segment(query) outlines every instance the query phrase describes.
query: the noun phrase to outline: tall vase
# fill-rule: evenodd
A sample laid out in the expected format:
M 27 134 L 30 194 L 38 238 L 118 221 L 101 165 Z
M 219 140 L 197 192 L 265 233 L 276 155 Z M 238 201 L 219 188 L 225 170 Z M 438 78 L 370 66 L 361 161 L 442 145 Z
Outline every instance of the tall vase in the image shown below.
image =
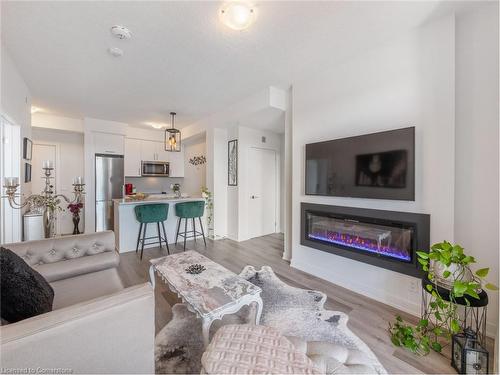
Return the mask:
M 74 226 L 73 235 L 78 234 L 80 234 L 79 227 L 78 228 L 80 219 L 79 214 L 74 214 L 72 219 L 73 221 Z
M 54 218 L 55 220 L 54 212 L 53 210 L 47 207 L 46 207 L 43 212 L 43 218 L 44 232 L 45 238 L 51 238 L 55 236 L 54 225 Z

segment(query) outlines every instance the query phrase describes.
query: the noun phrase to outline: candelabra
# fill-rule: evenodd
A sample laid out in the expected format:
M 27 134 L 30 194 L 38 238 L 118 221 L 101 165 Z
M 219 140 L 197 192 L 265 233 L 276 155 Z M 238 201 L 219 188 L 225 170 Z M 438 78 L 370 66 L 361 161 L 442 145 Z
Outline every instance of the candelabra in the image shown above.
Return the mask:
M 41 194 L 34 194 L 27 197 L 24 202 L 19 203 L 15 201 L 16 192 L 19 185 L 19 179 L 16 177 L 7 177 L 4 181 L 4 186 L 8 201 L 11 207 L 15 209 L 20 209 L 28 205 L 38 210 L 42 209 L 44 230 L 45 238 L 52 238 L 55 234 L 54 226 L 55 218 L 55 213 L 62 197 L 68 203 L 81 203 L 85 185 L 82 177 L 76 177 L 73 182 L 73 189 L 74 198 L 71 200 L 63 194 L 55 194 L 51 180 L 55 177 L 52 176 L 53 164 L 51 161 L 44 161 L 43 167 L 45 183 L 45 187 Z

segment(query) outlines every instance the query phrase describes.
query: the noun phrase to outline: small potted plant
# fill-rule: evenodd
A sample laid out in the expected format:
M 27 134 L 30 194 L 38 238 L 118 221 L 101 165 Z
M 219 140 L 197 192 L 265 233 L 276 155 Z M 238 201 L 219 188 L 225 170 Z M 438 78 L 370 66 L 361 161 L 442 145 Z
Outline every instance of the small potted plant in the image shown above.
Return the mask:
M 174 193 L 177 198 L 180 198 L 181 196 L 181 185 L 178 183 L 174 183 L 176 184 L 171 184 L 170 187 Z
M 207 187 L 202 187 L 201 192 L 202 197 L 205 201 L 205 205 L 207 209 L 207 221 L 209 236 L 213 236 L 213 203 L 212 194 L 208 189 Z
M 474 273 L 469 266 L 477 261 L 474 257 L 466 254 L 460 245 L 445 241 L 433 245 L 428 253 L 421 251 L 417 251 L 418 261 L 427 275 L 429 282 L 425 282 L 425 287 L 432 297 L 428 307 L 416 326 L 405 323 L 401 317 L 397 315 L 395 323 L 388 325 L 392 343 L 396 346 L 404 348 L 416 354 L 425 355 L 432 351 L 441 352 L 444 343 L 448 344 L 453 334 L 459 333 L 464 327 L 460 326 L 459 313 L 457 307 L 457 300 L 469 307 L 473 299 L 478 299 L 483 287 L 490 290 L 498 290 L 498 287 L 483 280 L 488 276 L 489 268 L 481 268 Z M 440 287 L 447 291 L 445 299 L 439 292 Z
M 68 205 L 68 209 L 69 209 L 73 216 L 72 220 L 73 220 L 74 227 L 73 234 L 80 234 L 79 227 L 80 216 L 80 212 L 83 207 L 83 203 L 79 202 L 80 203 L 72 203 Z

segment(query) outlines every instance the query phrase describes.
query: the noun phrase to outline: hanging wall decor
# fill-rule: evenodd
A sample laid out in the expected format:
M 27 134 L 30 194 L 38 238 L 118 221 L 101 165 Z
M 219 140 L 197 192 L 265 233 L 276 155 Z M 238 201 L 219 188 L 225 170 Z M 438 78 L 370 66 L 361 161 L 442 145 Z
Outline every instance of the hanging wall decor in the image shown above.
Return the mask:
M 25 137 L 24 136 L 23 143 L 23 158 L 27 160 L 31 160 L 32 158 L 32 142 L 29 138 Z
M 237 182 L 238 174 L 238 140 L 237 139 L 228 141 L 228 186 L 237 186 L 238 180 Z
M 199 156 L 194 156 L 188 160 L 191 165 L 197 166 L 202 165 L 206 163 L 206 157 L 203 155 Z

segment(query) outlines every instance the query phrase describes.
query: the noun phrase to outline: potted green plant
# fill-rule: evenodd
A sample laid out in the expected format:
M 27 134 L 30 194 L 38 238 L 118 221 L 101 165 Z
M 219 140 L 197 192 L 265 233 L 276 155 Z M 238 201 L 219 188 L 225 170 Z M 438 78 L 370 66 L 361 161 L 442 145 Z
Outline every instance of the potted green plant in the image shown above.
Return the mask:
M 426 284 L 426 288 L 432 297 L 426 312 L 415 326 L 405 323 L 401 317 L 397 316 L 395 322 L 388 325 L 392 343 L 396 346 L 401 347 L 420 355 L 426 355 L 432 350 L 440 353 L 444 343 L 448 344 L 452 335 L 461 331 L 460 322 L 457 309 L 457 298 L 461 298 L 469 306 L 472 299 L 480 299 L 479 294 L 483 287 L 490 290 L 498 290 L 498 286 L 484 281 L 489 272 L 489 268 L 482 268 L 473 273 L 470 266 L 476 262 L 474 257 L 466 254 L 460 245 L 445 241 L 433 245 L 428 253 L 421 251 L 417 252 L 418 259 L 430 282 Z M 446 299 L 439 293 L 439 287 L 446 288 Z

